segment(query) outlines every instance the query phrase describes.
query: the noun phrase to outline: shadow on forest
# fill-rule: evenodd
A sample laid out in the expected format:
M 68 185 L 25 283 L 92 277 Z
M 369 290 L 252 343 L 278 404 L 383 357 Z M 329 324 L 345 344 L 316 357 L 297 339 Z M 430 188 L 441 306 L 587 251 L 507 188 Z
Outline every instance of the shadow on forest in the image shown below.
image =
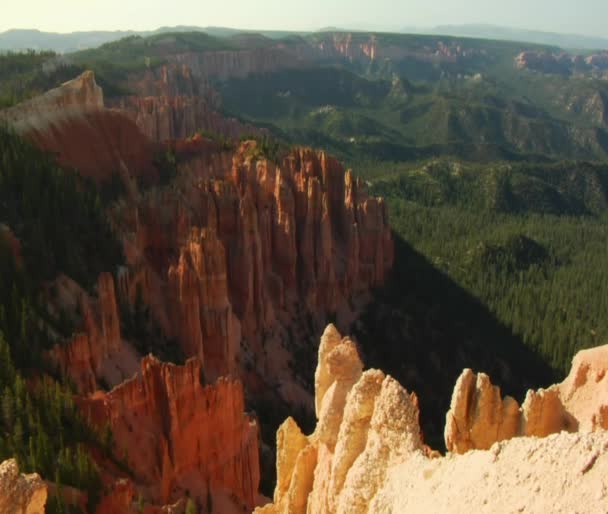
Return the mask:
M 362 350 L 366 367 L 379 368 L 396 378 L 405 387 L 418 395 L 421 412 L 421 423 L 426 442 L 436 449 L 444 449 L 443 430 L 455 382 L 464 368 L 487 372 L 494 384 L 499 385 L 503 395 L 509 394 L 521 402 L 527 389 L 547 386 L 557 379 L 553 370 L 530 348 L 506 326 L 499 321 L 477 298 L 454 282 L 397 234 L 393 233 L 395 244 L 395 266 L 385 286 L 376 290 L 372 301 L 352 330 Z

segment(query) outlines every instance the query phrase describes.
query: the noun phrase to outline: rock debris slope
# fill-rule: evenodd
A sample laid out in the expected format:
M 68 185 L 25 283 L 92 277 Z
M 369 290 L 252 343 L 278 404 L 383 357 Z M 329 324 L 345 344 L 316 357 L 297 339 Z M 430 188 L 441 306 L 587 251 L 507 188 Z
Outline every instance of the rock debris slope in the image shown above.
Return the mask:
M 606 512 L 608 508 L 608 433 L 602 429 L 608 398 L 605 376 L 608 365 L 608 346 L 582 352 L 574 359 L 572 372 L 565 382 L 546 391 L 530 392 L 521 411 L 514 399 L 501 400 L 499 392 L 484 375 L 475 376 L 467 369 L 457 383 L 447 427 L 456 419 L 468 420 L 472 435 L 466 441 L 477 441 L 490 449 L 470 451 L 462 455 L 452 452 L 441 458 L 424 445 L 419 427 L 417 398 L 403 389 L 395 380 L 377 370 L 364 371 L 355 344 L 330 325 L 322 336 L 315 379 L 317 426 L 313 434 L 305 436 L 290 417 L 277 432 L 277 482 L 272 503 L 255 510 L 257 514 L 339 513 L 350 514 L 413 512 L 467 513 L 472 512 Z M 568 428 L 579 433 L 560 432 L 545 437 L 518 437 L 500 442 L 495 439 L 529 434 L 542 435 Z M 448 445 L 464 453 L 466 444 L 456 445 L 448 435 Z

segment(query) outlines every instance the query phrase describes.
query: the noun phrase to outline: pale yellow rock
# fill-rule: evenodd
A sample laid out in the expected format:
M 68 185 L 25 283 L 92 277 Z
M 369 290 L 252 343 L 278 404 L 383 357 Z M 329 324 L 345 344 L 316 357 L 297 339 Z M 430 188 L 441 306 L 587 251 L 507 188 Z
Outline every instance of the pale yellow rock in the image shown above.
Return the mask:
M 353 386 L 361 376 L 363 367 L 356 346 L 352 341 L 345 339 L 336 346 L 326 355 L 325 362 L 328 380 L 331 384 L 323 396 L 314 437 L 321 443 L 326 445 L 333 451 L 335 446 L 343 416 L 347 395 Z
M 382 488 L 370 503 L 369 513 L 446 514 L 502 514 L 522 512 L 529 514 L 566 513 L 603 514 L 608 512 L 608 431 L 599 431 L 594 433 L 572 434 L 564 432 L 550 435 L 546 438 L 520 437 L 497 443 L 488 451 L 470 451 L 463 455 L 452 454 L 440 459 L 429 460 L 422 455 L 417 455 L 390 469 Z
M 317 460 L 317 448 L 313 445 L 309 445 L 300 452 L 298 456 L 287 496 L 287 503 L 285 512 L 292 514 L 305 514 L 309 495 L 312 490 L 313 476 Z
M 331 352 L 341 341 L 341 336 L 334 325 L 330 324 L 325 330 L 321 338 L 318 353 L 318 364 L 315 373 L 315 408 L 317 417 L 320 417 L 321 403 L 327 390 L 333 381 L 330 375 L 327 363 L 327 357 Z
M 456 383 L 449 412 L 446 417 L 445 436 L 446 447 L 452 452 L 463 453 L 472 449 L 487 449 L 495 442 L 518 436 L 530 436 L 543 437 L 562 431 L 591 431 L 599 429 L 608 429 L 608 345 L 579 352 L 574 358 L 570 374 L 562 383 L 536 391 L 528 391 L 521 407 L 513 398 L 507 397 L 502 401 L 498 387 L 492 385 L 488 377 L 483 372 L 476 375 L 470 370 L 464 370 Z
M 559 397 L 558 391 L 549 389 L 536 392 L 529 390 L 521 409 L 523 413 L 522 418 L 523 427 L 521 435 L 530 436 L 545 437 L 550 434 L 558 432 L 566 428 L 566 419 L 563 405 Z
M 319 420 L 315 432 L 307 439 L 290 419 L 278 431 L 277 469 L 280 475 L 275 493 L 275 503 L 256 510 L 257 514 L 370 514 L 414 513 L 608 512 L 608 432 L 600 429 L 608 419 L 608 347 L 585 353 L 574 360 L 573 372 L 564 383 L 547 389 L 529 393 L 522 407 L 511 397 L 501 398 L 499 389 L 484 375 L 465 370 L 456 384 L 446 425 L 446 443 L 454 452 L 442 457 L 424 446 L 420 432 L 418 401 L 392 378 L 377 370 L 360 371 L 360 362 L 354 343 L 340 336 L 332 325 L 326 330 L 319 352 L 319 364 L 315 375 Z M 595 433 L 570 434 L 563 432 L 545 437 L 513 437 L 528 434 L 539 436 L 579 426 L 598 429 Z M 482 445 L 488 450 L 475 450 Z
M 38 474 L 34 474 L 24 475 L 19 473 L 18 465 L 15 459 L 10 459 L 0 464 L 0 513 L 5 514 L 44 514 L 47 497 L 47 487 Z
M 340 428 L 331 470 L 331 476 L 329 482 L 328 500 L 331 511 L 335 511 L 339 495 L 343 488 L 347 473 L 358 456 L 362 453 L 366 446 L 371 419 L 374 409 L 376 398 L 380 392 L 385 377 L 384 373 L 378 370 L 367 370 L 349 393 L 346 404 L 343 421 Z
M 520 430 L 520 415 L 519 406 L 515 400 L 509 397 L 502 399 L 499 388 L 491 383 L 489 377 L 483 373 L 475 374 L 469 369 L 465 369 L 457 381 L 454 390 L 449 411 L 446 417 L 445 437 L 446 445 L 449 451 L 463 453 L 472 449 L 489 449 L 494 442 L 512 437 L 518 434 Z
M 384 380 L 379 394 L 376 399 L 365 449 L 357 458 L 347 474 L 344 486 L 339 496 L 336 512 L 342 514 L 363 514 L 368 512 L 370 503 L 385 480 L 387 467 L 408 458 L 422 449 L 418 419 L 419 412 L 415 395 L 408 394 L 392 377 L 388 376 Z
M 297 458 L 302 449 L 308 444 L 308 439 L 302 433 L 295 421 L 290 416 L 281 426 L 277 432 L 277 460 L 276 464 L 277 472 L 277 482 L 274 495 L 274 501 L 278 503 L 286 494 L 289 489 Z

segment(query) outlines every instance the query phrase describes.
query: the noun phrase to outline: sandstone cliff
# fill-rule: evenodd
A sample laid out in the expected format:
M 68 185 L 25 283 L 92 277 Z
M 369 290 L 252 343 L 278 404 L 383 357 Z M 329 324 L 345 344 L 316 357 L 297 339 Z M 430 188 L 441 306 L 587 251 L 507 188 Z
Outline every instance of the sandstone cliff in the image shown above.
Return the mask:
M 37 474 L 23 475 L 19 473 L 19 469 L 16 461 L 12 459 L 0 464 L 0 511 L 3 514 L 44 514 L 47 497 L 47 487 Z
M 541 393 L 530 393 L 525 403 L 539 405 L 528 409 L 528 422 L 539 435 L 546 435 L 546 420 L 562 419 L 563 410 L 568 409 L 580 422 L 578 434 L 558 433 L 545 438 L 523 437 L 487 445 L 490 449 L 440 457 L 423 444 L 418 421 L 418 406 L 416 396 L 405 391 L 396 381 L 377 370 L 362 371 L 363 367 L 355 345 L 330 325 L 323 335 L 319 349 L 319 362 L 315 375 L 317 426 L 312 435 L 306 437 L 290 417 L 277 432 L 277 482 L 272 503 L 256 510 L 257 514 L 421 512 L 441 512 L 462 513 L 478 510 L 482 512 L 604 512 L 608 501 L 608 433 L 600 428 L 608 400 L 605 377 L 608 366 L 608 346 L 584 352 L 575 357 L 572 373 L 566 381 L 553 389 L 567 407 L 547 399 L 535 400 L 529 398 L 546 396 Z M 486 421 L 486 426 L 472 431 L 480 438 L 492 438 L 511 429 L 517 408 L 512 399 L 503 403 L 485 376 L 475 378 L 467 369 L 457 384 L 453 409 Z M 462 398 L 470 400 L 463 406 Z M 495 405 L 491 411 L 485 405 Z
M 202 505 L 206 505 L 208 494 L 228 492 L 242 504 L 251 510 L 255 505 L 259 480 L 258 453 L 258 430 L 256 422 L 244 414 L 243 390 L 240 381 L 222 378 L 215 385 L 201 386 L 201 365 L 197 359 L 189 360 L 184 366 L 162 363 L 150 356 L 142 361 L 141 374 L 115 388 L 108 393 L 100 393 L 80 401 L 84 413 L 101 426 L 109 422 L 115 441 L 115 456 L 126 459 L 139 489 L 147 500 L 157 504 L 165 504 L 180 499 L 188 493 Z

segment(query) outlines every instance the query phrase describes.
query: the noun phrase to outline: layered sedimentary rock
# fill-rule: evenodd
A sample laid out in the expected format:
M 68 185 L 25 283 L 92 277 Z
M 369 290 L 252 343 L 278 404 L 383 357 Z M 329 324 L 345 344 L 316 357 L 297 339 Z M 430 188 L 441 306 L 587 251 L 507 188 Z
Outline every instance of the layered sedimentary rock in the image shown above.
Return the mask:
M 565 52 L 554 52 L 535 50 L 528 50 L 520 53 L 514 59 L 516 67 L 523 69 L 528 69 L 548 73 L 568 74 L 576 72 L 605 72 L 608 68 L 608 52 L 605 51 L 585 56 L 581 55 L 572 54 Z
M 47 497 L 47 487 L 38 474 L 23 475 L 19 473 L 19 468 L 15 459 L 11 459 L 0 464 L 0 511 L 3 514 L 44 514 Z
M 566 380 L 545 390 L 529 391 L 521 407 L 512 397 L 502 398 L 498 387 L 492 385 L 488 376 L 482 373 L 476 375 L 470 370 L 465 370 L 457 382 L 446 421 L 445 438 L 448 450 L 460 453 L 473 449 L 488 449 L 496 442 L 518 436 L 535 436 L 542 437 L 562 431 L 591 431 L 599 429 L 608 429 L 608 346 L 578 352 L 574 359 L 571 371 Z
M 456 387 L 451 414 L 474 415 L 479 421 L 471 431 L 472 436 L 488 445 L 489 450 L 454 453 L 441 457 L 423 444 L 418 421 L 417 396 L 408 393 L 395 381 L 378 370 L 363 371 L 355 346 L 348 338 L 342 338 L 334 326 L 328 326 L 321 340 L 315 383 L 317 426 L 312 435 L 306 437 L 290 417 L 277 432 L 277 482 L 272 503 L 256 510 L 256 514 L 427 512 L 565 512 L 572 511 L 603 512 L 608 504 L 608 433 L 600 427 L 608 400 L 608 389 L 605 382 L 608 369 L 608 346 L 579 353 L 575 359 L 571 375 L 561 384 L 551 389 L 565 412 L 578 421 L 581 432 L 574 434 L 563 432 L 545 437 L 520 437 L 500 442 L 490 441 L 497 435 L 512 432 L 519 411 L 514 400 L 503 401 L 497 388 L 491 385 L 488 378 L 465 370 Z M 535 436 L 544 436 L 554 421 L 563 417 L 551 394 L 530 393 L 525 403 L 526 420 Z
M 134 479 L 146 500 L 158 504 L 165 504 L 179 499 L 188 494 L 202 505 L 207 504 L 209 494 L 228 492 L 244 506 L 252 510 L 256 500 L 259 479 L 258 454 L 258 430 L 256 422 L 244 414 L 243 390 L 240 381 L 221 378 L 213 385 L 203 386 L 200 361 L 191 358 L 184 366 L 162 363 L 150 356 L 142 361 L 141 374 L 115 388 L 110 393 L 99 393 L 80 402 L 84 413 L 102 426 L 109 422 L 114 437 L 116 457 L 125 458 L 134 475 Z
M 98 279 L 96 299 L 92 298 L 74 282 L 65 276 L 58 277 L 53 286 L 55 298 L 58 308 L 70 312 L 79 311 L 82 315 L 80 330 L 66 343 L 57 344 L 50 353 L 50 357 L 60 368 L 63 373 L 70 377 L 81 394 L 91 393 L 97 389 L 99 379 L 103 379 L 107 384 L 114 385 L 129 377 L 137 370 L 138 364 L 135 354 L 122 340 L 120 330 L 120 322 L 113 277 L 108 273 L 102 273 Z
M 182 249 L 178 265 L 170 268 L 168 274 L 173 308 L 173 325 L 178 328 L 178 335 L 188 355 L 197 356 L 206 363 L 206 367 L 219 377 L 235 372 L 236 358 L 241 336 L 240 322 L 234 314 L 228 296 L 227 265 L 224 246 L 217 236 L 215 226 L 199 230 L 195 229 Z

